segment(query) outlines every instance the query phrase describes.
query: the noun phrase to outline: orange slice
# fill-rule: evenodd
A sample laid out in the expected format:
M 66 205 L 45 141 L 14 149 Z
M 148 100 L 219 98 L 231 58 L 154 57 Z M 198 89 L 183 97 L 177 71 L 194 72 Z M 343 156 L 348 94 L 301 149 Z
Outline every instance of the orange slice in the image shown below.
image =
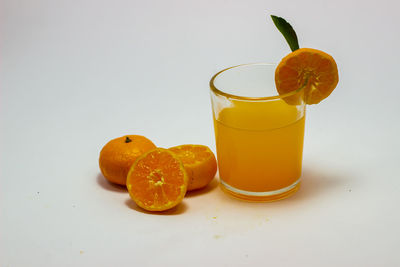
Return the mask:
M 153 211 L 162 211 L 173 208 L 181 202 L 185 195 L 187 190 L 188 178 L 187 174 L 182 163 L 177 156 L 167 149 L 160 148 L 156 148 L 144 154 L 137 159 L 131 168 L 127 176 L 126 184 L 130 195 L 137 205 L 146 210 Z
M 316 104 L 328 97 L 335 88 L 338 82 L 338 71 L 336 63 L 332 56 L 322 51 L 309 48 L 301 48 L 289 54 L 282 59 L 275 72 L 275 81 L 277 90 L 280 95 L 288 93 L 294 90 L 304 89 L 304 99 L 306 104 Z
M 188 191 L 202 188 L 209 184 L 215 176 L 217 169 L 217 162 L 215 156 L 211 150 L 207 146 L 201 145 L 197 145 L 187 144 L 169 148 L 173 152 L 174 152 L 183 163 L 189 177 Z

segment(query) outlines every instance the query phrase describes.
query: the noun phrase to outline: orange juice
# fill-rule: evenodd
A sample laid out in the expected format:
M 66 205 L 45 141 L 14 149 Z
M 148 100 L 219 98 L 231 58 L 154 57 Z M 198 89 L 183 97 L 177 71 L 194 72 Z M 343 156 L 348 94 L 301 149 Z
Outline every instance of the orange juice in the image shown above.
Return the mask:
M 301 174 L 303 142 L 305 118 L 305 112 L 303 106 L 290 105 L 281 99 L 276 99 L 269 101 L 252 102 L 237 100 L 231 101 L 231 105 L 221 110 L 218 114 L 214 114 L 214 123 L 219 171 L 220 178 L 223 189 L 239 194 L 250 195 L 254 192 L 254 196 L 268 196 L 268 192 L 273 192 L 279 194 L 279 190 L 286 189 L 290 191 L 290 187 L 298 187 L 298 181 Z

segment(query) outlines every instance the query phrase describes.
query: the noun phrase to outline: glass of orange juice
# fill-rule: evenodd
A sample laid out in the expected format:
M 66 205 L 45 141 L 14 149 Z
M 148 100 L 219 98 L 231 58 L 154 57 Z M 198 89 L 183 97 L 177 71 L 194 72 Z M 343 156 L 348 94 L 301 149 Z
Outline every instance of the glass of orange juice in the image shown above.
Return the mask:
M 278 95 L 275 85 L 274 76 L 276 65 L 263 63 L 241 65 L 225 69 L 214 75 L 210 81 L 211 95 L 219 172 L 220 183 L 222 190 L 233 196 L 245 200 L 258 202 L 279 200 L 288 197 L 299 189 L 302 169 L 302 158 L 305 120 L 305 104 L 303 100 L 303 90 L 295 88 L 289 94 Z

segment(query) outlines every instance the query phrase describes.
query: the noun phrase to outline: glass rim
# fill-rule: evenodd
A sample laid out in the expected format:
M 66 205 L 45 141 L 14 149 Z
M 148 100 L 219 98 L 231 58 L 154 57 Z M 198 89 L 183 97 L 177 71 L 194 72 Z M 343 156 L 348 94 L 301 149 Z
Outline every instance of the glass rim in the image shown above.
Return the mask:
M 302 88 L 294 90 L 290 92 L 280 95 L 279 94 L 275 95 L 259 97 L 253 97 L 241 96 L 233 94 L 227 93 L 217 88 L 214 84 L 215 79 L 221 74 L 232 69 L 248 66 L 264 65 L 269 66 L 277 66 L 277 64 L 271 63 L 257 62 L 259 63 L 248 63 L 232 66 L 224 69 L 216 73 L 211 79 L 209 83 L 211 91 L 215 94 L 217 95 L 221 95 L 230 98 L 240 100 L 256 101 L 261 100 L 259 101 L 266 100 L 274 100 L 286 98 L 296 94 L 303 90 Z

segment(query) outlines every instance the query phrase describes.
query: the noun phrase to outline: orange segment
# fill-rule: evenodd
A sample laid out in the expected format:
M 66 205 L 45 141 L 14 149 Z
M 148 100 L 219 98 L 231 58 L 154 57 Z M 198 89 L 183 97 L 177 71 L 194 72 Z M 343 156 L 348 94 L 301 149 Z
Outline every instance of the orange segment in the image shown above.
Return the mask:
M 182 145 L 170 148 L 171 151 L 176 154 L 183 163 L 189 177 L 188 191 L 202 188 L 209 184 L 214 177 L 216 173 L 217 169 L 217 164 L 215 156 L 211 150 L 207 146 L 201 145 L 194 145 L 188 144 L 186 145 Z
M 179 158 L 167 149 L 157 148 L 144 154 L 137 159 L 131 168 L 127 176 L 126 183 L 130 196 L 135 202 L 139 206 L 144 209 L 152 211 L 162 211 L 172 208 L 181 202 L 186 193 L 188 181 L 188 177 L 183 165 Z
M 284 57 L 276 69 L 275 78 L 276 87 L 280 95 L 288 93 L 294 90 L 304 89 L 304 99 L 307 104 L 316 104 L 328 97 L 335 88 L 338 82 L 338 71 L 336 63 L 332 56 L 322 51 L 309 48 L 301 48 L 291 53 Z

